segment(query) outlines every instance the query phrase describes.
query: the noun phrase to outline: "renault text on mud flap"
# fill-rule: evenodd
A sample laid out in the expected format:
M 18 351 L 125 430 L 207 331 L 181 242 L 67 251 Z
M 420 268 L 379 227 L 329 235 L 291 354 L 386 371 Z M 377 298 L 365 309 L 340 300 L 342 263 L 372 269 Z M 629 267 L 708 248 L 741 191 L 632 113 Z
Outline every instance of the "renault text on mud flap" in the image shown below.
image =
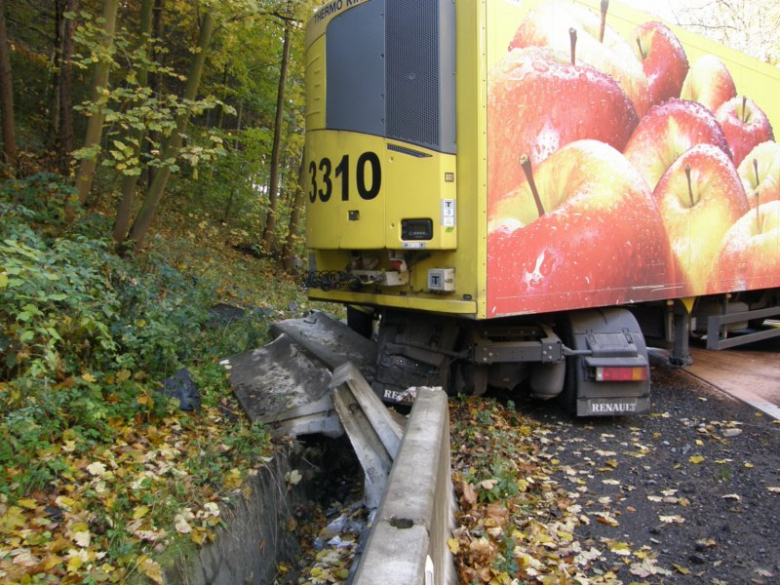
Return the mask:
M 635 402 L 626 402 L 624 403 L 592 403 L 588 405 L 591 413 L 628 413 L 636 411 L 637 405 Z

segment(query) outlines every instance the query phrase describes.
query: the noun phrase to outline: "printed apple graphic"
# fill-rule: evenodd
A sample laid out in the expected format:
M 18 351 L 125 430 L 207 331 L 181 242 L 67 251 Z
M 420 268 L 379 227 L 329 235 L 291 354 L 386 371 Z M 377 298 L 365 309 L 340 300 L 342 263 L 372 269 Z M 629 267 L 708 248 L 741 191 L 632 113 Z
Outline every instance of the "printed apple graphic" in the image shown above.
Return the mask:
M 532 163 L 536 165 L 567 143 L 580 139 L 593 138 L 622 149 L 638 122 L 638 118 L 630 101 L 614 80 L 586 65 L 572 66 L 564 56 L 557 56 L 547 48 L 533 47 L 509 52 L 489 73 L 487 116 L 487 143 L 489 167 L 489 199 L 494 202 L 503 197 L 525 179 L 518 160 L 521 154 L 529 153 Z
M 693 147 L 677 159 L 661 178 L 653 193 L 659 207 L 677 265 L 686 287 L 682 294 L 697 295 L 706 293 L 710 271 L 715 260 L 723 237 L 732 225 L 750 209 L 739 175 L 730 158 L 718 147 L 706 143 Z
M 662 104 L 654 106 L 640 121 L 624 149 L 624 154 L 640 172 L 652 190 L 664 173 L 679 156 L 697 144 L 712 144 L 730 155 L 726 136 L 712 113 L 700 103 L 673 98 Z
M 665 24 L 655 21 L 640 24 L 634 31 L 632 35 L 636 42 L 635 51 L 640 60 L 649 85 L 650 98 L 651 104 L 660 104 L 671 98 L 678 98 L 684 81 L 689 69 L 689 64 L 685 51 L 677 37 Z
M 746 290 L 776 287 L 780 273 L 780 200 L 764 203 L 750 211 L 736 222 L 723 237 L 722 244 L 711 277 L 709 289 L 710 293 L 738 290 Z
M 757 145 L 743 160 L 738 167 L 738 172 L 741 178 L 751 208 L 757 207 L 759 203 L 763 204 L 776 200 L 780 200 L 780 145 L 772 140 Z
M 510 45 L 510 49 L 537 46 L 546 46 L 561 54 L 568 53 L 570 42 L 570 28 L 577 32 L 577 64 L 585 63 L 614 78 L 632 101 L 638 116 L 643 116 L 651 104 L 648 82 L 640 62 L 629 43 L 613 29 L 605 24 L 607 2 L 602 2 L 602 12 L 601 17 L 583 6 L 562 0 L 548 0 L 529 10 L 520 24 Z M 572 102 L 578 99 L 589 99 L 572 96 Z
M 735 84 L 725 64 L 716 56 L 707 54 L 695 61 L 689 70 L 680 93 L 681 99 L 696 101 L 702 104 L 714 112 L 724 103 L 737 95 Z
M 593 140 L 581 140 L 566 145 L 532 170 L 529 158 L 522 161 L 530 176 L 505 200 L 507 216 L 488 235 L 488 306 L 490 315 L 529 312 L 539 312 L 615 304 L 631 300 L 633 287 L 642 288 L 641 295 L 647 295 L 649 287 L 658 286 L 659 292 L 674 280 L 671 254 L 662 220 L 646 183 L 623 155 L 609 145 Z
M 747 154 L 756 146 L 765 141 L 774 140 L 774 136 L 772 126 L 764 112 L 751 100 L 746 97 L 736 97 L 720 105 L 715 115 L 725 134 L 733 155 L 735 164 L 739 165 Z

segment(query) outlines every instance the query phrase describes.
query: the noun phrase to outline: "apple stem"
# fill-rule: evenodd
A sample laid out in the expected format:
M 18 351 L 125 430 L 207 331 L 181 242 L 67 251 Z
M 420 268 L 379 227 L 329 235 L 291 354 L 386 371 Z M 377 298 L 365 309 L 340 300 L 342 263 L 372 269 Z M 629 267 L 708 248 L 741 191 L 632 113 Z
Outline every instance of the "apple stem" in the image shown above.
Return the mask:
M 520 162 L 535 201 L 539 217 L 545 216 L 545 211 L 536 185 L 534 179 L 530 158 L 526 153 L 520 156 Z
M 570 42 L 570 55 L 571 65 L 574 66 L 576 65 L 576 53 L 577 35 L 577 31 L 573 28 L 569 28 Z
M 601 17 L 599 37 L 599 42 L 603 43 L 605 32 L 606 22 L 606 18 L 609 5 L 609 0 L 601 0 L 600 9 L 601 7 Z
M 742 106 L 742 122 L 745 123 L 747 122 L 747 114 L 746 105 L 747 97 L 743 95 Z
M 691 168 L 690 164 L 686 164 L 685 171 L 687 179 L 689 194 L 689 198 L 691 207 L 695 206 L 694 201 L 692 186 L 691 172 Z
M 754 158 L 752 162 L 753 162 L 753 166 L 755 178 L 756 189 L 757 189 L 760 182 L 759 177 L 758 166 L 758 162 L 756 158 Z
M 640 38 L 638 37 L 637 36 L 636 40 L 642 60 L 646 59 L 647 56 L 643 49 Z

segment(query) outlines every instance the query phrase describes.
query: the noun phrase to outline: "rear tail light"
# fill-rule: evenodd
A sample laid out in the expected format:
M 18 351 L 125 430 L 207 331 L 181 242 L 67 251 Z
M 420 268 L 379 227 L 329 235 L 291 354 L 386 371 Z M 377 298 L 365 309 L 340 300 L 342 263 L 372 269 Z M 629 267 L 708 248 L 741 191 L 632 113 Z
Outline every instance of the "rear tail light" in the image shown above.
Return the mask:
M 634 367 L 595 367 L 596 381 L 603 382 L 622 382 L 643 381 L 648 379 L 648 368 L 645 366 L 638 366 Z

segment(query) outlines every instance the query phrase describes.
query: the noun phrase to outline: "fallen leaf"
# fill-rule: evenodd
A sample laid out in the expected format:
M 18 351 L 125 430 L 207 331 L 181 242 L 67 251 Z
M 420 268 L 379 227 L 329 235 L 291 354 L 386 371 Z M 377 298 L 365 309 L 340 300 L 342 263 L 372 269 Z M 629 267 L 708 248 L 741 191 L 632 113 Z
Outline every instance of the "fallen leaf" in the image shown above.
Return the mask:
M 161 566 L 156 562 L 146 557 L 140 565 L 141 572 L 158 585 L 164 585 L 164 580 Z
M 696 456 L 692 456 L 689 458 L 689 462 L 693 464 L 699 464 L 705 461 L 705 457 L 698 455 L 694 455 Z
M 690 574 L 691 570 L 678 564 L 673 564 L 673 568 L 679 573 L 683 575 L 687 575 Z
M 75 532 L 72 537 L 74 542 L 79 546 L 83 548 L 89 547 L 91 543 L 91 534 L 89 531 Z
M 100 477 L 106 473 L 106 466 L 101 462 L 94 462 L 87 466 L 87 470 L 91 475 Z
M 183 534 L 187 534 L 193 530 L 187 520 L 182 513 L 175 516 L 174 524 L 176 529 L 178 533 Z

